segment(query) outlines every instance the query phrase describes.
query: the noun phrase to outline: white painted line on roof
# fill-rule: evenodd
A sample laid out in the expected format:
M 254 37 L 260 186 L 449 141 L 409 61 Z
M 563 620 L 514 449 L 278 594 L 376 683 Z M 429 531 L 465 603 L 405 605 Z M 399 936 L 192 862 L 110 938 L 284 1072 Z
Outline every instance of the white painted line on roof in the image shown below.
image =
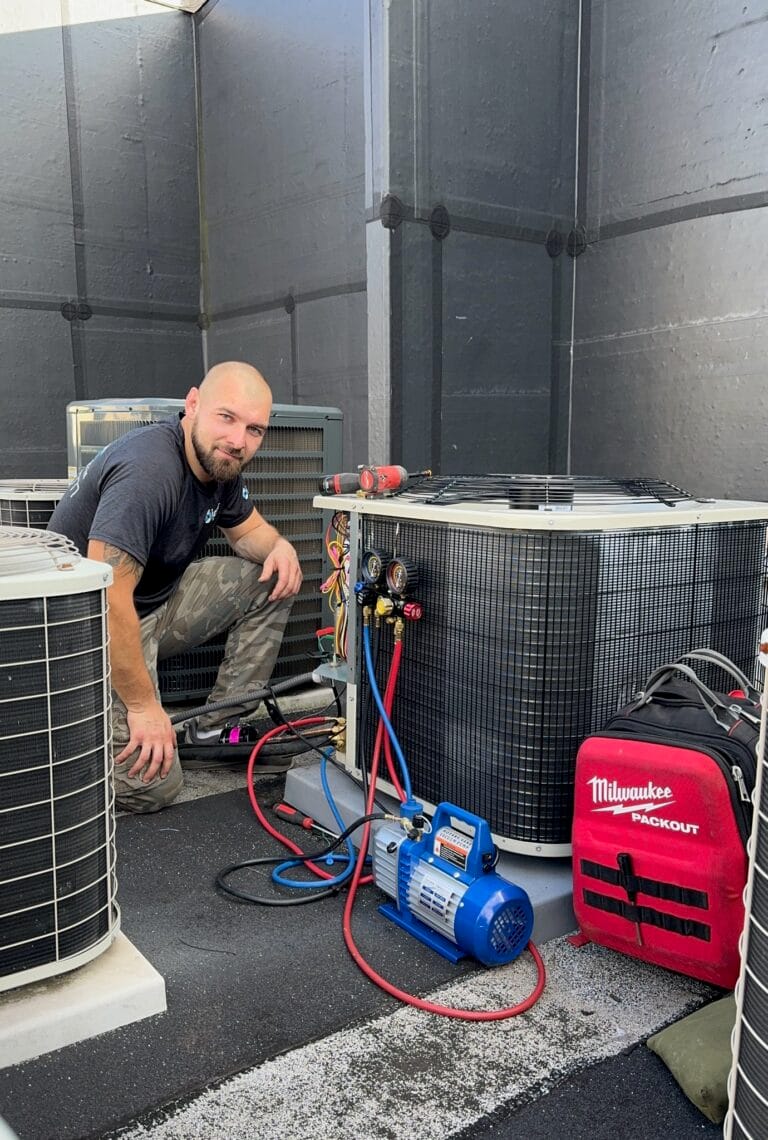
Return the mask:
M 563 1077 L 615 1055 L 701 1004 L 713 991 L 704 984 L 591 945 L 576 950 L 562 937 L 542 947 L 548 974 L 547 988 L 536 1006 L 525 1015 L 505 1021 L 480 1024 L 439 1017 L 406 1007 L 280 1056 L 205 1093 L 163 1121 L 147 1127 L 138 1126 L 120 1135 L 122 1140 L 222 1140 L 250 1136 L 265 1140 L 315 1140 L 319 1136 L 365 1140 L 399 1140 L 427 1126 L 430 1137 L 447 1137 L 510 1102 L 526 1103 L 550 1090 Z M 521 1001 L 533 988 L 535 968 L 528 954 L 508 966 L 465 978 L 430 995 L 431 999 L 468 1008 L 500 1008 Z

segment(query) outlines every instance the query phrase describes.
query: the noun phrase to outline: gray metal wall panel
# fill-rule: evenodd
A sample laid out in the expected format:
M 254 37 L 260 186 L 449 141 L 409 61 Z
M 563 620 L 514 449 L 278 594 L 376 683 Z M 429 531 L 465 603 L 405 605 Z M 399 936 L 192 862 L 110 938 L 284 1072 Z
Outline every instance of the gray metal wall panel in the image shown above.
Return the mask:
M 768 234 L 768 186 L 764 138 L 764 82 L 768 27 L 764 13 L 734 0 L 668 5 L 656 0 L 640 5 L 624 0 L 596 0 L 592 5 L 588 139 L 590 246 L 577 262 L 572 444 L 574 470 L 616 474 L 639 471 L 669 478 L 705 495 L 767 498 L 763 439 L 768 410 L 764 374 L 768 312 L 765 301 L 768 279 L 763 252 Z
M 550 437 L 548 471 L 552 473 L 569 473 L 571 469 L 572 372 L 573 366 L 571 339 L 574 320 L 574 305 L 576 264 L 573 259 L 564 253 L 552 260 L 552 291 L 551 358 L 552 378 L 550 408 Z
M 768 312 L 764 252 L 768 239 L 768 209 L 695 220 L 597 243 L 579 260 L 573 434 L 574 470 L 614 475 L 643 473 L 668 478 L 704 495 L 765 499 L 768 493 L 764 454 L 765 425 L 768 421 L 768 387 L 765 382 L 765 361 L 768 357 Z M 711 267 L 704 269 L 702 255 Z
M 343 410 L 343 456 L 344 470 L 368 462 L 367 431 L 366 358 L 366 294 L 362 292 L 324 299 L 302 305 L 296 309 L 297 369 L 295 383 L 296 402 L 305 405 L 329 404 Z
M 440 468 L 440 439 L 442 420 L 435 424 L 434 417 L 440 412 L 436 405 L 441 401 L 441 386 L 439 378 L 434 376 L 436 351 L 442 357 L 441 346 L 435 342 L 433 305 L 443 297 L 444 285 L 435 276 L 434 256 L 442 251 L 435 251 L 435 241 L 426 225 L 402 225 L 399 233 L 400 253 L 391 266 L 392 276 L 400 279 L 401 305 L 397 316 L 402 326 L 401 363 L 402 413 L 401 418 L 402 452 L 398 460 L 409 470 L 419 470 L 427 467 Z
M 362 65 L 363 11 L 359 0 L 306 0 L 286 6 L 281 0 L 222 0 L 200 26 L 200 54 L 210 310 L 251 304 L 286 294 L 336 287 L 364 280 L 365 250 L 362 224 L 364 182 Z
M 683 205 L 688 206 L 733 195 L 768 191 L 768 169 L 765 158 L 765 59 L 768 52 L 768 23 L 761 8 L 736 0 L 705 0 L 671 4 L 666 0 L 592 0 L 592 97 L 590 101 L 589 223 L 593 228 Z
M 407 204 L 428 210 L 440 201 L 454 214 L 475 219 L 549 229 L 555 219 L 572 214 L 575 123 L 577 0 L 515 0 L 474 0 L 473 4 L 427 0 L 394 0 L 389 9 L 390 90 L 390 192 L 400 195 Z
M 389 189 L 389 164 L 390 150 L 389 127 L 389 56 L 386 49 L 387 37 L 388 11 L 381 0 L 370 0 L 364 6 L 363 101 L 365 132 L 365 207 L 367 217 L 376 210 L 380 199 Z
M 245 360 L 254 364 L 263 374 L 272 388 L 274 402 L 293 404 L 291 319 L 286 310 L 282 308 L 262 313 L 215 322 L 208 333 L 208 367 L 226 360 Z
M 2 269 L 0 296 L 8 293 L 71 295 L 74 289 L 74 252 L 72 242 L 72 202 L 64 86 L 61 30 L 57 27 L 32 31 L 7 32 L 0 12 L 0 73 L 3 78 L 4 103 L 0 123 L 0 152 L 3 161 L 0 182 L 0 262 Z
M 561 309 L 562 292 L 542 243 L 553 225 L 566 235 L 572 225 L 575 179 L 578 0 L 556 0 L 546 5 L 530 0 L 512 5 L 499 0 L 480 0 L 472 5 L 414 0 L 375 4 L 370 26 L 372 56 L 389 60 L 387 97 L 375 89 L 371 98 L 371 160 L 390 180 L 378 189 L 401 198 L 405 215 L 390 250 L 391 361 L 390 456 L 412 467 L 428 465 L 446 471 L 482 471 L 500 467 L 544 471 L 563 443 L 551 425 L 552 389 L 559 396 L 562 369 L 553 351 L 553 336 L 563 334 L 552 313 Z M 425 224 L 436 204 L 447 207 L 452 229 L 440 246 Z M 387 161 L 379 159 L 375 140 L 389 130 Z
M 194 323 L 152 321 L 119 317 L 93 316 L 82 329 L 82 341 L 88 398 L 161 396 L 178 398 L 184 397 L 191 386 L 199 384 L 203 370 L 199 330 Z
M 76 126 L 82 196 L 86 282 L 90 299 L 171 303 L 198 307 L 199 265 L 195 99 L 191 25 L 190 17 L 169 11 L 159 15 L 74 24 L 70 29 L 74 100 L 71 115 Z M 70 7 L 77 14 L 77 4 L 70 0 Z
M 287 6 L 278 0 L 221 0 L 200 25 L 199 44 L 205 203 L 204 297 L 212 323 L 207 335 L 208 363 L 239 356 L 262 368 L 279 401 L 340 406 L 344 414 L 347 462 L 365 462 L 367 405 L 364 195 L 363 58 L 363 6 L 356 0 L 307 0 Z M 296 305 L 290 315 L 283 307 L 252 312 L 291 295 Z
M 365 225 L 367 270 L 366 275 L 366 295 L 368 312 L 367 327 L 367 371 L 368 441 L 369 461 L 379 464 L 385 463 L 391 458 L 391 401 L 392 379 L 390 357 L 391 341 L 390 253 L 391 235 L 376 221 L 370 221 Z
M 12 465 L 8 475 L 65 474 L 66 462 L 63 429 L 65 404 L 80 396 L 182 392 L 201 375 L 200 335 L 195 320 L 199 290 L 196 136 L 191 20 L 187 16 L 135 0 L 32 0 L 0 10 L 0 58 L 6 99 L 0 137 L 4 159 L 0 185 L 0 248 L 4 260 L 0 304 L 5 366 L 0 387 L 3 407 L 13 409 L 0 428 L 3 463 Z M 64 301 L 92 305 L 97 316 L 67 324 L 59 310 Z M 117 312 L 143 312 L 141 321 L 98 315 L 105 302 Z M 189 314 L 185 321 L 150 321 L 150 312 Z
M 542 473 L 547 467 L 549 441 L 549 412 L 551 373 L 551 262 L 542 246 L 455 233 L 443 242 L 443 414 L 441 467 L 444 472 L 510 470 Z
M 0 308 L 0 342 L 3 348 L 2 391 L 2 445 L 0 449 L 0 477 L 65 477 L 67 472 L 65 406 L 72 397 L 70 328 L 58 313 Z

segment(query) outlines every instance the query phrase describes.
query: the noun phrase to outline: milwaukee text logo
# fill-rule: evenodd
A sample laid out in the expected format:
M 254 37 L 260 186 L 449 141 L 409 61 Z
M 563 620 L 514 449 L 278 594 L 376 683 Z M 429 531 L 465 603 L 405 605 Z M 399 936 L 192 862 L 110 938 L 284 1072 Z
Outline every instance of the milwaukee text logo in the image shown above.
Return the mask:
M 593 812 L 614 814 L 614 816 L 629 815 L 632 822 L 651 826 L 658 829 L 690 834 L 698 834 L 699 825 L 649 814 L 670 806 L 675 802 L 671 787 L 657 784 L 649 779 L 646 784 L 622 786 L 617 780 L 594 776 L 586 782 L 592 791 Z

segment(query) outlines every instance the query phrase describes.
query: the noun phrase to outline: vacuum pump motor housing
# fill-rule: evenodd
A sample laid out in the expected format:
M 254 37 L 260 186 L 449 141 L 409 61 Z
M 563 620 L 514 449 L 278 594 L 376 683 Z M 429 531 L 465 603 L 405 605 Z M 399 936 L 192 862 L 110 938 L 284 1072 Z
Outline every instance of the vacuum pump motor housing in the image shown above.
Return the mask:
M 418 840 L 409 840 L 397 824 L 382 824 L 376 832 L 372 850 L 374 883 L 397 903 L 396 909 L 388 904 L 381 911 L 411 933 L 453 961 L 468 954 L 488 966 L 506 964 L 520 955 L 529 941 L 533 925 L 533 911 L 527 893 L 492 870 L 496 852 L 486 822 L 450 804 L 440 804 L 436 811 L 431 832 Z M 468 834 L 461 825 L 468 825 L 474 834 Z

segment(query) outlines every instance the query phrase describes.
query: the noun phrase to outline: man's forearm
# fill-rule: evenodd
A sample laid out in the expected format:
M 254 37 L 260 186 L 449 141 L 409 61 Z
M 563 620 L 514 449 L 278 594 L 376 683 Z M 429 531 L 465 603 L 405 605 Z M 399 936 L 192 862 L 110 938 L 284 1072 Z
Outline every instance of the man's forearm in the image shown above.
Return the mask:
M 254 508 L 249 518 L 241 526 L 223 530 L 235 552 L 242 558 L 262 565 L 262 573 L 258 581 L 263 582 L 275 577 L 269 597 L 270 602 L 278 602 L 292 597 L 301 589 L 302 575 L 297 553 L 292 544 L 262 517 Z
M 108 590 L 111 679 L 112 686 L 128 709 L 142 708 L 156 701 L 155 688 L 146 666 L 141 641 L 140 621 L 133 602 L 118 594 L 112 598 Z
M 263 563 L 279 541 L 284 541 L 276 528 L 265 522 L 231 543 L 236 555 L 250 561 Z
M 112 585 L 107 590 L 111 677 L 112 686 L 128 709 L 136 711 L 157 703 L 154 685 L 146 666 L 142 648 L 140 622 L 134 601 L 134 591 L 143 571 L 142 565 L 128 553 L 105 541 L 90 538 L 87 551 L 88 557 L 112 566 L 114 573 Z

